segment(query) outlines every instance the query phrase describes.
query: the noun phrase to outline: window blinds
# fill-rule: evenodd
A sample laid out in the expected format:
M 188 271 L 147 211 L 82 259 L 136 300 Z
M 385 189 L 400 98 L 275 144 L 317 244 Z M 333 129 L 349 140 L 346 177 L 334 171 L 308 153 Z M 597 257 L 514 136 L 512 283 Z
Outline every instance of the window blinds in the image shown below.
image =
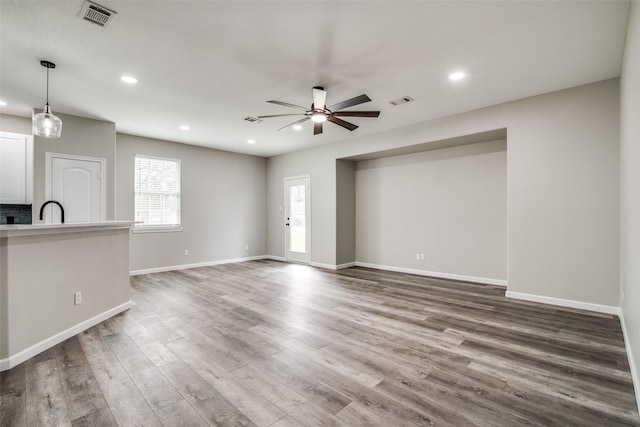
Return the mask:
M 180 161 L 176 160 L 142 156 L 135 156 L 135 221 L 142 221 L 137 226 L 145 227 L 180 226 Z

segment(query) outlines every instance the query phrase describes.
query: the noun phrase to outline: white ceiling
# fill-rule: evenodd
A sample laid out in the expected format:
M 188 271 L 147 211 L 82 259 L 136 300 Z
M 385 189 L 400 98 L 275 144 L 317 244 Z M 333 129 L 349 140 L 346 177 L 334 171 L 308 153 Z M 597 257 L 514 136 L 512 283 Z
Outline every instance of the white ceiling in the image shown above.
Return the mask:
M 629 8 L 628 1 L 134 1 L 96 0 L 118 14 L 107 29 L 76 18 L 84 1 L 0 1 L 0 6 L 0 99 L 9 105 L 0 108 L 1 113 L 30 117 L 32 109 L 44 105 L 46 71 L 38 62 L 44 58 L 58 65 L 50 74 L 50 103 L 53 111 L 116 122 L 118 132 L 265 156 L 269 156 L 377 132 L 516 99 L 619 76 Z M 273 99 L 309 107 L 312 101 L 311 88 L 317 85 L 326 87 L 328 105 L 365 93 L 373 100 L 352 109 L 381 111 L 380 118 L 346 118 L 361 127 L 352 132 L 327 122 L 322 135 L 313 136 L 311 122 L 306 122 L 302 131 L 277 129 L 295 120 L 287 117 L 267 119 L 257 125 L 242 120 L 247 116 L 294 113 L 293 109 L 264 102 Z M 460 69 L 469 76 L 460 82 L 450 82 L 447 75 Z M 134 75 L 140 82 L 132 87 L 119 81 L 122 74 Z M 388 101 L 407 95 L 416 101 L 393 107 Z M 180 124 L 189 124 L 191 131 L 179 130 Z M 245 141 L 250 138 L 258 141 L 252 146 Z

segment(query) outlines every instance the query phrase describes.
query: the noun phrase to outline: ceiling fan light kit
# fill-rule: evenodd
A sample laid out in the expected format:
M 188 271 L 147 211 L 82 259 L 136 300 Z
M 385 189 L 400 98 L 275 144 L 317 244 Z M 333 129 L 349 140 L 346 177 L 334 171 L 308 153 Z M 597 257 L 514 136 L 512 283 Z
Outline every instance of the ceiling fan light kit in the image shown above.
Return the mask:
M 49 87 L 49 70 L 55 68 L 55 64 L 49 61 L 43 60 L 39 63 L 47 69 L 46 102 L 42 113 L 33 114 L 32 125 L 33 133 L 37 136 L 48 138 L 60 138 L 62 127 L 62 123 L 61 119 L 53 114 L 50 107 L 48 99 Z
M 325 113 L 320 111 L 315 111 L 311 116 L 311 120 L 316 123 L 321 123 L 326 121 L 327 119 L 327 117 Z
M 257 116 L 257 119 L 290 116 L 304 116 L 303 118 L 278 129 L 278 131 L 291 127 L 298 127 L 301 123 L 311 120 L 314 124 L 314 136 L 323 132 L 323 123 L 327 121 L 331 122 L 351 131 L 355 130 L 359 126 L 341 119 L 338 117 L 379 117 L 381 111 L 340 111 L 372 100 L 365 94 L 349 99 L 327 107 L 326 102 L 327 93 L 323 87 L 316 86 L 312 89 L 313 101 L 309 109 L 301 106 L 280 101 L 274 100 L 269 100 L 267 102 L 304 111 L 299 113 Z

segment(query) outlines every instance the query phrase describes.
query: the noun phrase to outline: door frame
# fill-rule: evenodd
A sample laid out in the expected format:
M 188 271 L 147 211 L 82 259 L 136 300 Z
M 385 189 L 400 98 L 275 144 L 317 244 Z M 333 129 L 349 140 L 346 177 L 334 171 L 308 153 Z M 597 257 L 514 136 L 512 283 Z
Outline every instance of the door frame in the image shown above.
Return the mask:
M 287 185 L 289 181 L 304 179 L 308 180 L 307 181 L 308 188 L 305 195 L 305 214 L 306 222 L 305 226 L 306 236 L 306 248 L 307 260 L 303 261 L 290 259 L 288 255 L 289 253 L 288 248 L 289 244 L 288 237 L 289 232 L 286 225 L 284 225 L 284 257 L 287 262 L 291 262 L 307 264 L 311 264 L 311 242 L 312 238 L 311 227 L 312 223 L 311 218 L 311 177 L 310 173 L 305 175 L 301 175 L 284 178 L 284 197 L 283 224 L 287 224 L 287 214 L 289 209 L 288 202 L 289 197 L 288 192 Z
M 76 160 L 97 162 L 100 163 L 101 175 L 100 181 L 101 191 L 101 204 L 100 221 L 106 221 L 106 185 L 107 179 L 106 162 L 107 162 L 106 158 L 101 158 L 60 153 L 46 152 L 45 155 L 45 199 L 43 203 L 51 199 L 53 181 L 52 176 L 54 159 Z M 50 211 L 49 213 L 47 223 L 51 220 L 52 216 Z M 51 210 L 53 206 L 49 205 L 47 209 Z

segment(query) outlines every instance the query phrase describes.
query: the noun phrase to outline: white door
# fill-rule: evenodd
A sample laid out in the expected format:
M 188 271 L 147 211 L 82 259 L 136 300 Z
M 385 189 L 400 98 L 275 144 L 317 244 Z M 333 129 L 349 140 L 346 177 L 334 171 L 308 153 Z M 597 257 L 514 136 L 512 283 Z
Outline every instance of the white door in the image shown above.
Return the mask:
M 286 197 L 285 221 L 286 260 L 291 261 L 305 263 L 310 262 L 311 236 L 310 195 L 310 176 L 285 178 L 285 199 Z
M 49 171 L 47 175 L 48 181 L 46 196 L 46 200 L 55 200 L 62 204 L 65 214 L 65 223 L 92 222 L 104 221 L 106 210 L 106 188 L 104 174 L 106 160 L 102 159 L 72 156 L 61 154 L 47 153 L 47 164 Z M 55 204 L 50 204 L 45 210 L 44 219 L 46 223 L 60 223 L 60 210 Z

